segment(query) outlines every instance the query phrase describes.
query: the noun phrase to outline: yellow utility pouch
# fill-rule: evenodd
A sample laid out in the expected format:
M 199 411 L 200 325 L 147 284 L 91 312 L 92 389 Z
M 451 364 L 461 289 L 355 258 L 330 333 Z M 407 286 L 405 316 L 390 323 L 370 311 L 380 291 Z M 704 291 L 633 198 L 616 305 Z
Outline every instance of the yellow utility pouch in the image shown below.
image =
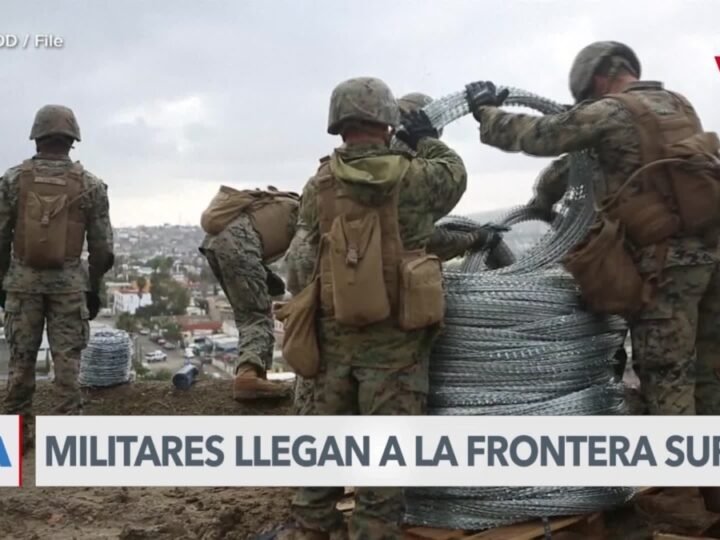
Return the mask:
M 213 235 L 219 234 L 234 220 L 245 212 L 251 218 L 254 228 L 260 237 L 263 249 L 263 261 L 268 262 L 276 259 L 288 249 L 293 235 L 299 201 L 299 196 L 291 192 L 282 192 L 270 187 L 266 190 L 239 190 L 223 185 L 201 216 L 201 226 L 206 233 Z
M 342 324 L 360 327 L 385 320 L 392 314 L 383 272 L 382 237 L 379 217 L 377 212 L 370 211 L 361 218 L 353 220 L 344 215 L 336 217 L 332 224 L 328 237 L 328 241 L 333 290 L 334 309 L 335 319 Z
M 68 221 L 68 215 L 67 194 L 42 196 L 34 192 L 29 192 L 26 201 L 24 226 L 25 225 L 24 263 L 34 268 L 43 269 L 62 268 L 65 258 Z
M 18 213 L 14 231 L 13 248 L 16 257 L 29 267 L 40 270 L 53 269 L 61 269 L 67 259 L 80 259 L 85 238 L 85 215 L 79 203 L 83 193 L 82 168 L 79 163 L 72 164 L 63 174 L 50 176 L 39 174 L 32 160 L 27 160 L 21 166 L 19 186 Z
M 209 234 L 216 235 L 223 231 L 228 224 L 235 219 L 250 206 L 254 199 L 248 191 L 240 191 L 228 186 L 222 185 L 219 190 L 201 216 L 201 225 L 204 231 Z
M 317 276 L 309 285 L 285 304 L 275 311 L 275 315 L 278 320 L 283 323 L 284 329 L 282 352 L 284 359 L 296 373 L 305 378 L 312 378 L 316 376 L 319 370 L 320 362 L 320 353 L 317 335 L 316 320 L 318 305 L 320 281 Z
M 564 267 L 572 275 L 580 289 L 582 297 L 590 311 L 602 314 L 615 314 L 627 316 L 639 312 L 649 299 L 649 291 L 625 245 L 625 237 L 622 229 L 617 221 L 601 217 L 591 228 L 585 240 L 570 251 L 563 261 Z
M 702 233 L 720 223 L 720 163 L 717 156 L 720 144 L 716 133 L 699 133 L 666 148 L 666 154 L 669 160 L 675 160 L 668 167 L 670 171 L 671 183 L 680 217 L 684 226 L 684 230 L 690 233 Z
M 398 317 L 399 326 L 404 330 L 414 330 L 428 327 L 443 321 L 445 310 L 445 302 L 442 273 L 442 267 L 440 259 L 434 255 L 415 255 L 402 261 L 400 267 L 400 279 Z
M 608 210 L 609 216 L 623 224 L 628 239 L 638 248 L 655 244 L 677 234 L 681 229 L 680 218 L 671 211 L 664 197 L 657 190 L 650 190 L 634 194 L 619 202 L 612 208 Z

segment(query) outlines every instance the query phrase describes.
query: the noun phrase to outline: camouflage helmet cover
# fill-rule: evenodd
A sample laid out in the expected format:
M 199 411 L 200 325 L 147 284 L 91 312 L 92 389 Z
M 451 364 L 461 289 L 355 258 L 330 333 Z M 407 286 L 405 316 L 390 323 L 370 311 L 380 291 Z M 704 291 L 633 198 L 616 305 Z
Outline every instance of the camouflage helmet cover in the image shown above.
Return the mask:
M 403 96 L 397 100 L 401 113 L 406 114 L 414 110 L 418 110 L 423 108 L 435 100 L 429 95 L 418 92 L 412 92 Z M 441 137 L 443 133 L 442 127 L 438 131 L 438 136 Z
M 64 135 L 72 138 L 77 141 L 81 141 L 80 129 L 73 111 L 69 108 L 61 105 L 45 105 L 37 111 L 31 130 L 30 139 L 33 140 L 52 135 Z
M 341 83 L 333 90 L 330 103 L 327 133 L 335 135 L 340 134 L 340 129 L 343 122 L 350 120 L 366 121 L 396 127 L 401 119 L 397 102 L 389 87 L 380 79 L 368 77 L 361 77 L 347 80 Z
M 633 50 L 623 43 L 612 41 L 599 41 L 591 44 L 582 49 L 575 58 L 570 71 L 569 82 L 571 93 L 577 102 L 587 99 L 592 87 L 593 77 L 601 64 L 606 58 L 616 56 L 621 58 L 625 61 L 627 66 L 639 78 L 641 74 L 641 67 L 639 59 Z
M 397 100 L 398 105 L 402 113 L 407 113 L 413 110 L 421 109 L 433 101 L 433 98 L 425 94 L 418 92 L 411 93 L 408 93 Z

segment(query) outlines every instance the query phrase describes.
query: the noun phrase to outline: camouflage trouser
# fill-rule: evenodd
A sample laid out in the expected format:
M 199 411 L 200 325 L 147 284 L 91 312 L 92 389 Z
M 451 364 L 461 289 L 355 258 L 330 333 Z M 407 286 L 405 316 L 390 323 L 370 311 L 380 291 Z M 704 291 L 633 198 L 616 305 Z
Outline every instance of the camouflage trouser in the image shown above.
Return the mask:
M 374 415 L 416 415 L 422 413 L 425 405 L 428 374 L 427 361 L 422 361 L 405 368 L 393 369 L 361 368 L 339 363 L 329 363 L 316 379 L 305 381 L 310 389 L 314 387 L 314 401 L 310 401 L 313 414 L 323 415 L 340 415 L 351 414 Z M 404 513 L 404 494 L 402 488 L 366 487 L 356 489 L 356 503 L 349 525 L 350 540 L 398 540 L 402 538 L 400 527 Z M 311 529 L 328 531 L 342 526 L 342 516 L 335 506 L 344 494 L 344 488 L 315 488 L 299 489 L 292 506 L 293 515 L 302 526 Z
M 313 414 L 313 404 L 315 383 L 315 379 L 306 379 L 297 374 L 296 376 L 294 392 L 293 415 L 309 415 Z
M 71 414 L 81 412 L 82 398 L 78 382 L 78 376 L 81 352 L 87 345 L 89 337 L 88 311 L 84 293 L 50 294 L 35 294 L 8 292 L 5 307 L 5 332 L 10 351 L 10 361 L 7 393 L 4 404 L 4 413 L 9 414 L 19 414 L 30 416 L 35 385 L 35 374 L 38 350 L 41 344 L 44 326 L 47 320 L 47 333 L 54 367 L 55 387 L 60 399 L 53 414 Z
M 655 303 L 645 310 L 631 326 L 633 349 L 633 364 L 641 382 L 641 391 L 649 413 L 655 415 L 713 415 L 720 414 L 720 317 L 720 270 L 715 263 L 695 266 L 675 267 L 664 270 L 663 277 L 669 281 L 659 292 Z
M 247 216 L 242 216 L 233 222 L 219 235 L 207 238 L 201 249 L 233 309 L 235 320 L 239 335 L 238 351 L 239 357 L 239 365 L 250 363 L 257 367 L 263 373 L 272 366 L 272 361 L 274 342 L 274 329 L 271 309 L 272 305 L 267 283 L 267 273 L 263 265 L 261 241 Z

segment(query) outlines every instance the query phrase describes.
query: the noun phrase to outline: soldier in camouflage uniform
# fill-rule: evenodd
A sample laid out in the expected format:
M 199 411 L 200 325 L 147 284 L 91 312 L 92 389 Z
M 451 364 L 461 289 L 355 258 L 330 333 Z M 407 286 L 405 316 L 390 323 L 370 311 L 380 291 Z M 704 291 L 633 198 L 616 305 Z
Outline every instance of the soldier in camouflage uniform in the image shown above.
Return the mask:
M 449 213 L 461 197 L 466 187 L 466 171 L 461 158 L 437 138 L 437 133 L 422 112 L 410 117 L 403 132 L 398 134 L 418 155 L 413 158 L 389 150 L 390 129 L 398 124 L 400 119 L 397 103 L 388 87 L 379 79 L 359 78 L 342 82 L 334 91 L 331 99 L 328 133 L 342 135 L 344 143 L 329 159 L 323 159 L 319 172 L 306 185 L 302 198 L 299 218 L 308 228 L 308 240 L 316 252 L 320 241 L 319 215 L 326 210 L 318 207 L 319 180 L 328 172 L 364 205 L 387 196 L 387 190 L 398 186 L 398 220 L 404 249 L 417 249 L 427 245 L 435 221 Z M 315 381 L 314 412 L 318 414 L 354 414 L 377 415 L 421 414 L 424 409 L 428 386 L 428 364 L 431 345 L 437 333 L 436 327 L 403 332 L 392 319 L 358 329 L 338 323 L 333 317 L 320 314 L 318 324 L 322 367 Z M 359 488 L 356 492 L 356 505 L 349 524 L 349 535 L 354 540 L 391 540 L 402 538 L 400 525 L 404 510 L 403 490 L 399 488 Z M 299 491 L 291 508 L 300 528 L 281 538 L 331 538 L 341 530 L 343 518 L 334 506 L 343 494 L 343 488 L 304 488 Z M 331 164 L 341 162 L 356 171 L 384 170 L 387 174 L 370 182 L 377 185 L 357 185 Z M 383 165 L 394 163 L 408 164 L 407 173 L 399 177 Z
M 241 214 L 216 235 L 207 234 L 199 251 L 205 256 L 232 307 L 239 336 L 238 348 L 239 358 L 233 386 L 233 398 L 238 401 L 281 397 L 288 395 L 288 390 L 281 385 L 267 380 L 267 372 L 272 366 L 274 343 L 274 326 L 272 314 L 272 297 L 282 295 L 284 291 L 283 281 L 263 262 L 263 248 L 260 237 L 249 215 Z M 289 220 L 294 229 L 295 215 Z
M 106 185 L 76 162 L 71 161 L 69 153 L 74 141 L 81 141 L 80 131 L 74 114 L 68 107 L 49 105 L 38 110 L 29 138 L 36 141 L 37 152 L 33 158 L 6 171 L 0 182 L 0 271 L 2 277 L 6 336 L 10 351 L 8 390 L 4 404 L 4 414 L 22 414 L 28 428 L 24 430 L 25 444 L 29 447 L 33 441 L 30 426 L 32 400 L 35 388 L 35 366 L 45 323 L 54 366 L 55 388 L 60 398 L 54 414 L 81 413 L 82 401 L 77 379 L 81 352 L 86 347 L 89 336 L 89 320 L 96 316 L 100 307 L 99 296 L 102 276 L 111 268 L 114 260 L 113 239 Z M 50 243 L 63 241 L 66 247 L 55 267 L 42 267 L 33 257 L 33 244 L 51 252 L 51 246 L 43 248 L 30 210 L 44 211 L 52 205 L 49 216 Z M 84 240 L 89 254 L 87 271 L 80 259 Z M 58 200 L 64 201 L 61 208 L 56 205 Z M 63 216 L 70 216 L 64 224 Z
M 710 230 L 700 236 L 681 234 L 669 237 L 664 263 L 656 258 L 656 246 L 633 249 L 637 266 L 643 275 L 661 272 L 661 286 L 654 301 L 630 321 L 634 364 L 641 381 L 642 393 L 650 414 L 695 414 L 714 415 L 720 413 L 720 334 L 716 328 L 720 315 L 720 254 L 717 230 Z M 475 95 L 481 96 L 472 106 L 480 125 L 481 141 L 506 151 L 542 156 L 554 156 L 590 148 L 596 156 L 605 178 L 595 187 L 599 197 L 616 194 L 630 176 L 642 165 L 639 129 L 634 116 L 621 100 L 605 96 L 616 93 L 627 93 L 639 100 L 657 119 L 666 115 L 695 114 L 686 99 L 664 89 L 662 83 L 640 80 L 640 61 L 628 46 L 615 42 L 598 42 L 588 46 L 578 54 L 570 74 L 570 88 L 579 104 L 565 113 L 540 117 L 505 112 L 494 106 L 499 104 L 492 85 L 480 82 L 468 87 L 469 100 Z M 561 196 L 567 184 L 567 175 L 551 174 L 539 186 L 540 204 L 548 208 Z M 720 510 L 720 497 L 716 497 L 714 506 Z
M 295 296 L 311 281 L 317 255 L 313 245 L 308 242 L 309 229 L 302 220 L 298 221 L 296 233 L 287 254 L 288 278 L 288 290 Z M 443 229 L 435 228 L 427 246 L 427 251 L 435 254 L 445 261 L 461 256 L 471 249 L 480 249 L 484 246 L 498 241 L 502 238 L 488 229 L 482 229 L 475 232 L 455 232 L 448 234 Z M 297 375 L 294 392 L 294 414 L 301 415 L 312 414 L 312 405 L 314 381 Z M 419 92 L 415 92 L 404 95 L 397 100 L 401 119 L 413 111 L 421 109 L 433 101 L 432 97 Z M 416 153 L 405 144 L 394 137 L 392 147 L 413 154 Z M 442 137 L 442 130 L 438 131 L 438 138 Z

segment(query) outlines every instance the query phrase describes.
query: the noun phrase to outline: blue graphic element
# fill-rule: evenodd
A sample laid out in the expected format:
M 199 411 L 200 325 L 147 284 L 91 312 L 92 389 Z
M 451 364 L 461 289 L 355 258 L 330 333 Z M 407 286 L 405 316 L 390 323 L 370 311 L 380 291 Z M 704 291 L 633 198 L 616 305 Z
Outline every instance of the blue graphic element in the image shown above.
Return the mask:
M 7 450 L 3 441 L 2 437 L 0 437 L 0 467 L 12 467 Z

